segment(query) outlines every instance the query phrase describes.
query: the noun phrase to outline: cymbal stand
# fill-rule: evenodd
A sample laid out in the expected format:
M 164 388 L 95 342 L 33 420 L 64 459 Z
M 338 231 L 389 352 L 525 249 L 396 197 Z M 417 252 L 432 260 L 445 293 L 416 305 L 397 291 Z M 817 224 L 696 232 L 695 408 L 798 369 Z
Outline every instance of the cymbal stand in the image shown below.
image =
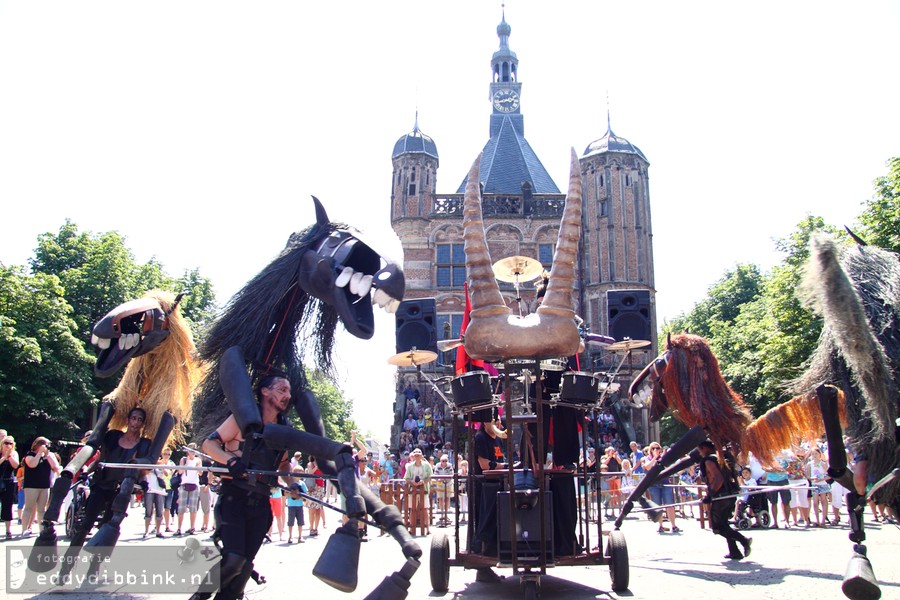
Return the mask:
M 438 385 L 438 379 L 444 379 L 440 378 L 437 379 L 433 378 L 421 370 L 421 365 L 415 365 L 419 379 L 423 378 L 431 385 L 435 392 L 445 403 L 451 410 L 452 413 L 457 412 L 457 408 L 454 402 L 448 398 Z
M 516 298 L 515 298 L 518 308 L 520 317 L 524 316 L 523 313 L 523 301 L 520 292 L 521 283 L 519 279 L 520 274 L 517 270 L 515 273 L 515 280 L 513 284 L 516 294 Z
M 629 360 L 629 372 L 633 372 L 632 361 L 631 363 L 632 349 L 627 349 L 616 367 L 612 373 L 604 373 L 607 385 L 603 391 L 599 400 L 598 401 L 598 405 L 603 409 L 603 404 L 609 392 L 610 384 L 614 383 L 627 357 Z

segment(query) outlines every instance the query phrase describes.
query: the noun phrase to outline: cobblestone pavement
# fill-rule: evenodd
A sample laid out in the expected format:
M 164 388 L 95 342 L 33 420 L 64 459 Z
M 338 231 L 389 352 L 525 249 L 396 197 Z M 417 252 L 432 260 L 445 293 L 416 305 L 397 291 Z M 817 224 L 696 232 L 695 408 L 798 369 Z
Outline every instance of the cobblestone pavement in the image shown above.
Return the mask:
M 656 525 L 639 516 L 631 516 L 622 525 L 630 559 L 630 584 L 627 592 L 612 592 L 608 566 L 550 568 L 540 579 L 541 597 L 571 600 L 607 598 L 670 599 L 726 598 L 733 600 L 843 598 L 840 587 L 852 549 L 847 527 L 765 530 L 752 529 L 747 532 L 754 539 L 752 555 L 740 563 L 722 558 L 727 551 L 725 541 L 690 519 L 678 520 L 681 534 L 658 534 Z M 382 580 L 405 563 L 397 545 L 389 536 L 379 537 L 377 530 L 361 548 L 358 590 L 344 595 L 316 579 L 311 572 L 338 520 L 336 514 L 328 514 L 328 525 L 317 538 L 307 538 L 303 544 L 275 540 L 262 548 L 256 560 L 257 570 L 267 578 L 265 585 L 247 584 L 247 598 L 365 598 Z M 483 599 L 523 598 L 518 576 L 513 578 L 511 569 L 496 569 L 503 579 L 496 583 L 476 583 L 474 571 L 451 567 L 449 592 L 442 594 L 432 592 L 429 575 L 430 536 L 417 537 L 425 552 L 421 567 L 413 578 L 408 598 Z M 900 529 L 896 525 L 872 523 L 867 528 L 868 553 L 885 599 L 900 598 Z M 124 525 L 120 545 L 172 546 L 174 552 L 183 547 L 185 538 L 141 539 L 143 529 L 142 510 L 132 509 Z M 186 597 L 163 593 L 147 595 L 119 593 L 116 598 L 155 599 Z M 111 596 L 97 593 L 61 596 L 75 600 Z M 7 567 L 4 549 L 1 588 L 5 594 Z M 453 534 L 455 528 L 432 528 L 430 532 Z M 62 597 L 45 593 L 39 598 Z M 15 539 L 0 546 L 18 543 Z

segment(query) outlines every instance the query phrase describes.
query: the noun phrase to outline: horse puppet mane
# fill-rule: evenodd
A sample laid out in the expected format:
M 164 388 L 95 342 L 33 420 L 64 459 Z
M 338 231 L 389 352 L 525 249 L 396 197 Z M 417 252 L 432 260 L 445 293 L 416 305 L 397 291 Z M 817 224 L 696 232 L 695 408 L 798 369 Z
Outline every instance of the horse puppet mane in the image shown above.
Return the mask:
M 163 415 L 168 410 L 177 420 L 170 436 L 170 442 L 181 443 L 184 438 L 186 424 L 191 418 L 193 396 L 202 373 L 195 357 L 195 348 L 190 328 L 176 305 L 174 311 L 175 297 L 172 293 L 160 290 L 150 290 L 144 296 L 155 299 L 167 314 L 168 337 L 149 352 L 131 359 L 118 385 L 106 398 L 116 408 L 108 428 L 123 430 L 127 427 L 128 415 L 133 408 L 139 407 L 146 411 L 146 420 L 142 436 L 153 439 Z
M 688 427 L 698 425 L 706 429 L 711 440 L 720 448 L 732 443 L 736 455 L 743 433 L 752 417 L 741 396 L 730 388 L 722 376 L 717 359 L 703 337 L 684 333 L 672 337 L 668 345 L 668 366 L 655 389 L 653 402 L 656 406 L 663 402 L 667 403 L 675 418 Z
M 302 351 L 298 343 L 301 332 L 314 342 L 314 357 L 317 369 L 328 375 L 333 375 L 332 354 L 339 314 L 332 306 L 315 298 L 303 290 L 297 282 L 303 254 L 338 229 L 348 229 L 345 225 L 330 222 L 326 225 L 316 224 L 292 235 L 280 254 L 239 291 L 235 294 L 212 324 L 200 351 L 201 358 L 211 366 L 202 384 L 195 408 L 192 435 L 195 440 L 204 439 L 226 419 L 230 412 L 219 382 L 218 361 L 226 350 L 234 346 L 240 347 L 249 363 L 251 381 L 255 382 L 271 371 L 285 372 L 293 389 L 298 391 L 308 387 L 302 360 Z

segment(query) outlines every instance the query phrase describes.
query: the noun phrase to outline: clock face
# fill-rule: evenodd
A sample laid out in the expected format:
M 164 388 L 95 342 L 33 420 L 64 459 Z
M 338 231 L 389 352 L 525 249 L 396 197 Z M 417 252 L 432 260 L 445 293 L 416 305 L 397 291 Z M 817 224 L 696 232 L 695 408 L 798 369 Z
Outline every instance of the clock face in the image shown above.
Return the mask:
M 515 91 L 506 89 L 508 90 L 499 90 L 493 94 L 493 106 L 496 111 L 506 113 L 513 112 L 519 109 L 519 96 Z

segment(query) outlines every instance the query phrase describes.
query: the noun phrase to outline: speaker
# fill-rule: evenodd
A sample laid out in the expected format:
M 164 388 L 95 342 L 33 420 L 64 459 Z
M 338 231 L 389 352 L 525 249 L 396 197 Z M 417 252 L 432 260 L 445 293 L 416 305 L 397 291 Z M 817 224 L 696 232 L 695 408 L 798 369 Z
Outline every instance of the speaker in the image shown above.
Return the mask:
M 624 291 L 612 290 L 607 293 L 608 319 L 608 333 L 618 341 L 622 340 L 627 337 L 636 340 L 652 340 L 650 294 L 649 290 L 630 290 Z
M 399 306 L 396 313 L 396 353 L 408 352 L 414 347 L 420 350 L 431 351 L 437 353 L 436 308 L 435 298 L 425 298 L 402 301 Z
M 533 560 L 539 560 L 541 552 L 541 533 L 540 502 L 536 502 L 531 508 L 517 507 L 514 513 L 516 537 L 516 551 L 518 559 Z M 501 561 L 512 560 L 512 546 L 510 534 L 510 520 L 509 491 L 497 493 L 499 556 Z M 544 550 L 547 562 L 552 562 L 554 553 L 552 497 L 551 491 L 544 491 L 544 523 L 546 539 Z

